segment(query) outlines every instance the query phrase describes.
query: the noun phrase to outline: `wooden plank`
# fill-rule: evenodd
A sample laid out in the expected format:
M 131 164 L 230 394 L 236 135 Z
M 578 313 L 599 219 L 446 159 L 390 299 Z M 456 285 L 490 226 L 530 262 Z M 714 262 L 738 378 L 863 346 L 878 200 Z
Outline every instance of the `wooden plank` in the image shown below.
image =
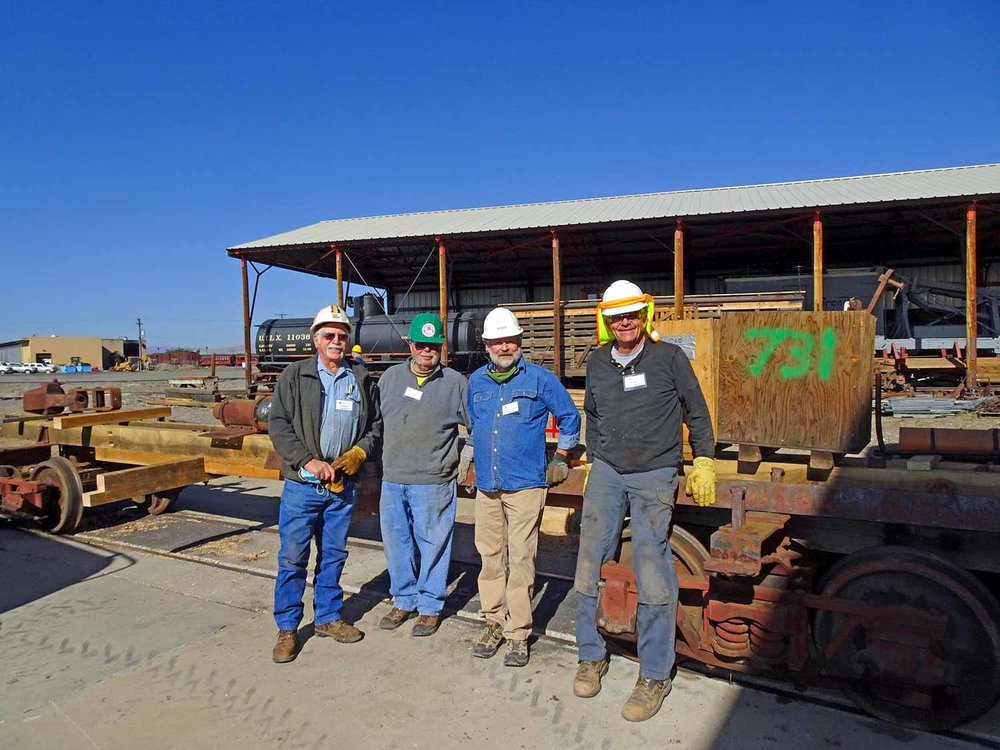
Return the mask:
M 94 449 L 97 460 L 146 465 L 158 463 L 165 459 L 180 460 L 195 457 L 205 458 L 205 470 L 212 475 L 234 475 L 279 479 L 277 471 L 266 469 L 265 464 L 273 448 L 270 438 L 266 435 L 247 435 L 239 449 L 213 446 L 212 440 L 203 436 L 206 426 L 155 422 L 120 425 L 103 425 L 85 428 L 48 429 L 48 436 L 52 443 L 59 445 L 90 447 Z M 37 441 L 48 422 L 41 422 L 28 429 L 23 425 L 0 425 L 0 436 Z
M 718 378 L 719 410 L 717 441 L 726 443 L 795 448 L 853 454 L 865 447 L 870 437 L 875 319 L 864 311 L 837 311 L 833 312 L 781 312 L 725 313 L 720 320 L 720 361 Z
M 57 429 L 64 429 L 98 425 L 115 424 L 123 424 L 127 422 L 168 417 L 171 415 L 171 409 L 167 407 L 150 407 L 148 408 L 81 414 L 72 414 L 53 417 L 53 426 Z
M 132 498 L 182 487 L 208 479 L 203 458 L 187 458 L 180 460 L 161 463 L 99 474 L 97 478 L 97 490 L 84 493 L 83 501 L 84 507 L 92 507 L 120 500 Z
M 579 526 L 578 508 L 552 505 L 547 504 L 543 509 L 542 518 L 539 530 L 543 534 L 551 536 L 565 536 L 572 535 Z

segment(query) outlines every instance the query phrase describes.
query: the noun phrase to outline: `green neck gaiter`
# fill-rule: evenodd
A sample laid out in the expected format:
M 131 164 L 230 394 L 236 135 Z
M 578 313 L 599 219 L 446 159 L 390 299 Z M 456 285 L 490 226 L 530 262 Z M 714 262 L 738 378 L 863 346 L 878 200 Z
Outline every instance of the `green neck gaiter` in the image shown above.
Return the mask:
M 519 371 L 516 365 L 506 371 L 500 372 L 490 368 L 487 369 L 487 373 L 492 380 L 499 384 L 503 384 L 514 376 Z

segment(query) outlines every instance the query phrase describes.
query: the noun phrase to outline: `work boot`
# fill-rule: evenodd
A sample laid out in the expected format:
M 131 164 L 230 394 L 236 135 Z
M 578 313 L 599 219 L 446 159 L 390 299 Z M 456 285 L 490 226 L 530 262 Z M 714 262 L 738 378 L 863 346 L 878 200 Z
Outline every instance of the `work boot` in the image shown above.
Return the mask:
M 504 658 L 504 666 L 515 667 L 523 667 L 527 665 L 529 660 L 529 652 L 527 639 L 513 640 L 508 641 L 508 650 Z
M 601 691 L 601 678 L 607 673 L 610 659 L 606 656 L 604 659 L 595 661 L 585 660 L 579 661 L 573 687 L 574 694 L 578 697 L 587 698 L 596 696 Z
M 278 634 L 278 639 L 273 649 L 272 658 L 275 663 L 285 663 L 293 661 L 297 657 L 299 646 L 296 630 L 280 630 Z
M 473 656 L 479 658 L 491 658 L 496 654 L 503 640 L 503 628 L 501 624 L 490 621 L 487 621 L 481 634 L 473 649 Z
M 418 637 L 424 637 L 432 635 L 438 630 L 441 619 L 440 615 L 419 615 L 411 631 L 411 635 Z
M 634 688 L 630 697 L 626 702 L 622 710 L 622 717 L 627 720 L 635 722 L 644 721 L 655 715 L 660 708 L 665 698 L 671 690 L 671 679 L 655 680 L 640 676 Z
M 394 606 L 389 613 L 380 620 L 379 625 L 380 629 L 387 630 L 394 630 L 401 626 L 405 621 L 414 615 L 414 611 L 404 610 Z
M 320 637 L 330 637 L 341 643 L 354 643 L 360 641 L 364 637 L 364 633 L 354 626 L 347 623 L 341 619 L 314 626 L 315 634 Z

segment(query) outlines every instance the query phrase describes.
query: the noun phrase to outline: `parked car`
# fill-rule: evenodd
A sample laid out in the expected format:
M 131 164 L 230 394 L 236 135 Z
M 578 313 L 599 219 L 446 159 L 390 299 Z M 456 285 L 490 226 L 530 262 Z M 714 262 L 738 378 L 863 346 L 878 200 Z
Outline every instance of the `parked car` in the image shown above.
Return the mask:
M 38 363 L 36 367 L 36 371 L 41 373 L 45 373 L 52 374 L 57 372 L 57 368 L 55 365 L 48 363 Z
M 7 363 L 11 373 L 25 374 L 32 372 L 29 366 L 22 363 Z
M 8 374 L 13 372 L 10 364 L 5 362 L 0 362 L 0 374 Z

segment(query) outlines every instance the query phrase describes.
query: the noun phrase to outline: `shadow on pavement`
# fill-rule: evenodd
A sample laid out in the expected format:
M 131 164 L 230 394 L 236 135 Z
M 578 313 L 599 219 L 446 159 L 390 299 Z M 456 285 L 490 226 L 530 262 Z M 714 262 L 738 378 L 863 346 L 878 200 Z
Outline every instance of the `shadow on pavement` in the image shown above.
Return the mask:
M 66 588 L 110 569 L 120 570 L 133 564 L 134 560 L 126 555 L 90 551 L 77 544 L 19 530 L 6 523 L 0 525 L 0 568 L 11 572 L 0 589 L 0 614 L 7 612 Z

